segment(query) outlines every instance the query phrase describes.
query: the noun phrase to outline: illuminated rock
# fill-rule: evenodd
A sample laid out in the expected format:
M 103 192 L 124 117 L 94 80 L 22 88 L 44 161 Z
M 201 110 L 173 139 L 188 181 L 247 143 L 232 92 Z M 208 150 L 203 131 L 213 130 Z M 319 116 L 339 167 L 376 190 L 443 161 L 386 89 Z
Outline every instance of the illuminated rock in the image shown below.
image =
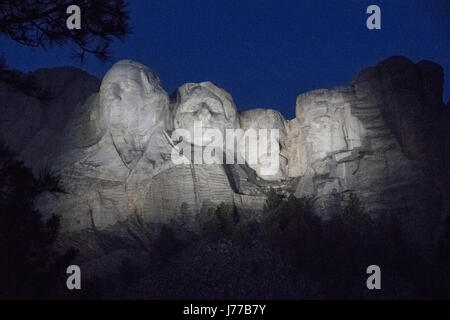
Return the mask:
M 201 83 L 189 83 L 185 84 L 178 89 L 176 93 L 176 98 L 174 116 L 173 121 L 175 129 L 181 128 L 189 131 L 192 138 L 194 138 L 194 122 L 201 122 L 204 129 L 202 133 L 209 128 L 218 129 L 225 138 L 225 130 L 230 129 L 239 128 L 239 121 L 235 104 L 230 94 L 210 82 L 203 82 Z M 202 144 L 198 141 L 190 141 L 196 144 Z
M 255 170 L 257 175 L 264 180 L 277 181 L 285 179 L 288 174 L 288 165 L 286 141 L 287 136 L 286 121 L 280 112 L 270 109 L 251 109 L 240 114 L 240 121 L 242 130 L 254 129 L 257 135 L 257 144 L 250 145 L 241 140 L 241 153 L 247 152 L 253 152 L 258 155 L 257 164 L 248 163 L 250 167 Z M 267 137 L 268 141 L 271 133 L 270 130 L 277 130 L 278 138 L 277 136 L 276 143 L 280 153 L 276 155 L 277 162 L 276 166 L 278 168 L 274 174 L 263 174 L 261 169 L 265 166 L 274 165 L 271 161 L 271 156 L 260 152 L 259 130 L 268 130 Z M 252 147 L 255 150 L 247 150 Z M 266 151 L 271 151 L 269 147 Z M 248 159 L 250 157 L 246 156 L 244 158 Z M 267 159 L 266 163 L 263 162 Z
M 278 111 L 261 109 L 250 110 L 238 115 L 231 95 L 209 82 L 189 83 L 182 86 L 169 98 L 156 75 L 143 65 L 127 60 L 116 63 L 100 82 L 92 76 L 73 68 L 42 69 L 34 73 L 40 82 L 56 96 L 48 102 L 29 96 L 0 81 L 0 136 L 37 175 L 39 167 L 46 165 L 61 176 L 67 195 L 44 195 L 36 204 L 45 213 L 61 214 L 62 229 L 67 237 L 79 232 L 110 232 L 132 242 L 136 237 L 142 240 L 149 225 L 174 220 L 183 221 L 188 228 L 195 230 L 200 210 L 225 202 L 234 204 L 238 209 L 256 217 L 264 204 L 264 192 L 271 186 L 284 195 L 308 196 L 312 198 L 315 212 L 324 218 L 332 216 L 334 207 L 341 205 L 341 196 L 351 192 L 357 193 L 369 214 L 394 214 L 400 216 L 410 233 L 431 234 L 440 213 L 439 209 L 429 213 L 449 192 L 449 152 L 448 123 L 450 116 L 442 101 L 443 72 L 439 65 L 425 61 L 415 64 L 405 58 L 394 57 L 361 71 L 352 85 L 328 90 L 322 89 L 298 95 L 295 118 L 287 121 Z M 194 121 L 202 121 L 205 128 L 218 128 L 225 138 L 225 129 L 279 129 L 279 171 L 270 177 L 261 173 L 261 164 L 174 164 L 171 160 L 173 149 L 184 144 L 199 147 L 196 140 L 171 141 L 170 136 L 174 129 L 185 129 L 192 133 Z M 129 226 L 128 221 L 140 221 Z
M 118 152 L 127 167 L 132 169 L 140 159 L 147 148 L 151 136 L 157 127 L 167 128 L 169 116 L 168 101 L 167 93 L 161 87 L 159 78 L 145 66 L 136 62 L 128 60 L 123 60 L 118 62 L 108 71 L 103 79 L 100 91 L 100 106 L 103 116 L 107 119 L 108 127 Z

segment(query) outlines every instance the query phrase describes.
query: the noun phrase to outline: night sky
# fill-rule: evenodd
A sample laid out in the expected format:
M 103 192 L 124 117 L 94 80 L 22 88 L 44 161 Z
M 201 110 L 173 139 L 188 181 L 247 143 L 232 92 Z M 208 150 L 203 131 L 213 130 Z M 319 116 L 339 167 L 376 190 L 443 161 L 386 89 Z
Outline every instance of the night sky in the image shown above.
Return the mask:
M 446 72 L 445 101 L 450 100 L 450 0 L 415 1 L 411 0 L 366 1 L 334 0 L 323 1 L 237 0 L 131 0 L 129 6 L 133 33 L 122 42 L 116 40 L 113 45 L 113 61 L 103 64 L 89 56 L 81 67 L 92 74 L 102 77 L 115 61 L 127 58 L 142 62 L 158 73 L 166 90 L 170 93 L 183 83 L 190 82 L 211 81 L 231 93 L 239 110 L 261 107 L 278 109 L 288 118 L 295 117 L 295 101 L 298 94 L 317 88 L 328 88 L 351 83 L 359 70 L 393 55 L 406 55 L 415 62 L 426 59 L 440 63 Z M 39 68 L 66 65 L 80 66 L 79 62 L 70 58 L 71 47 L 56 48 L 46 51 L 24 47 L 0 36 L 0 54 L 3 53 L 10 67 L 27 71 Z M 381 6 L 382 29 L 370 31 L 366 27 L 366 9 L 371 3 Z

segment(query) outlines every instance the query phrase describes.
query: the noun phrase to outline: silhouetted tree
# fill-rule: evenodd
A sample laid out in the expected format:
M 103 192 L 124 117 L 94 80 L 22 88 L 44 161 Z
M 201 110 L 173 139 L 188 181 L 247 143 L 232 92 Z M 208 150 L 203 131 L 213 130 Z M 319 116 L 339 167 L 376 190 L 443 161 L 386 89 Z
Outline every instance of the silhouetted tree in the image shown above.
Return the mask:
M 65 271 L 77 254 L 74 250 L 69 250 L 63 254 L 58 254 L 53 246 L 57 238 L 60 224 L 58 216 L 52 215 L 48 220 L 43 220 L 40 212 L 34 208 L 35 199 L 43 192 L 63 192 L 59 183 L 59 179 L 48 170 L 44 170 L 38 178 L 34 177 L 30 169 L 26 168 L 20 161 L 16 160 L 11 152 L 0 144 L 0 251 L 3 257 L 0 267 L 0 298 L 50 298 L 56 296 L 59 288 L 65 284 Z
M 0 32 L 15 41 L 26 46 L 47 49 L 55 45 L 59 46 L 72 42 L 77 48 L 74 53 L 82 62 L 86 53 L 94 55 L 101 60 L 107 60 L 110 56 L 109 50 L 111 41 L 115 38 L 121 39 L 130 33 L 129 18 L 125 0 L 38 0 L 2 0 L 0 4 Z M 66 21 L 69 16 L 66 12 L 69 5 L 78 5 L 81 10 L 81 30 L 69 30 L 66 25 Z
M 158 236 L 153 243 L 153 253 L 156 259 L 162 263 L 166 263 L 172 258 L 179 252 L 182 250 L 183 244 L 177 237 L 174 229 L 174 222 L 172 221 L 168 224 L 162 225 L 161 229 Z
M 237 211 L 235 206 L 233 205 L 222 202 L 215 208 L 210 208 L 201 210 L 203 211 L 200 218 L 201 222 L 202 234 L 211 239 L 233 238 L 238 226 L 241 227 L 245 222 L 240 223 L 241 218 Z
M 276 193 L 275 188 L 274 190 L 271 186 L 268 192 L 267 193 L 267 197 L 264 206 L 264 211 L 268 211 L 275 208 L 279 206 L 282 201 L 282 197 Z
M 311 261 L 310 257 L 313 253 L 320 245 L 319 241 L 321 234 L 321 219 L 314 215 L 309 198 L 305 198 L 297 199 L 294 195 L 290 195 L 287 199 L 281 200 L 271 189 L 266 200 L 265 209 L 263 217 L 263 227 L 265 235 L 275 245 L 277 250 L 281 252 L 295 263 Z
M 360 199 L 359 198 L 355 193 L 350 193 L 343 209 L 343 215 L 344 221 L 353 225 L 359 225 L 363 222 L 366 217 L 365 211 Z

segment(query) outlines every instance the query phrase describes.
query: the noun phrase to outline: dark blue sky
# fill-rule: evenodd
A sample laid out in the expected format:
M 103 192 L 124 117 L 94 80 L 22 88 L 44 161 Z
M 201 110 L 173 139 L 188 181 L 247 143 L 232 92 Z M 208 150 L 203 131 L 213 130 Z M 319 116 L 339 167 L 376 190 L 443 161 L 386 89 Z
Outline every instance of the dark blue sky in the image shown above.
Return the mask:
M 312 0 L 308 1 L 248 0 L 130 0 L 130 9 L 133 32 L 124 42 L 116 41 L 113 46 L 114 61 L 126 58 L 137 60 L 149 66 L 160 76 L 166 90 L 170 93 L 185 82 L 197 82 L 209 80 L 230 92 L 240 110 L 260 107 L 275 108 L 283 112 L 286 117 L 291 118 L 295 116 L 295 101 L 298 94 L 314 89 L 349 84 L 360 69 L 378 62 L 392 55 L 406 55 L 415 62 L 425 59 L 436 61 L 442 65 L 446 73 L 445 100 L 450 100 L 450 0 L 415 1 L 411 0 L 366 1 L 362 0 Z M 28 71 L 41 67 L 68 65 L 79 66 L 79 62 L 70 59 L 70 47 L 45 51 L 26 48 L 0 36 L 0 53 L 3 52 L 11 67 Z M 382 30 L 369 31 L 364 24 L 368 16 L 365 12 L 369 4 L 376 4 L 381 7 L 382 19 Z M 113 62 L 103 64 L 89 57 L 81 68 L 101 78 Z

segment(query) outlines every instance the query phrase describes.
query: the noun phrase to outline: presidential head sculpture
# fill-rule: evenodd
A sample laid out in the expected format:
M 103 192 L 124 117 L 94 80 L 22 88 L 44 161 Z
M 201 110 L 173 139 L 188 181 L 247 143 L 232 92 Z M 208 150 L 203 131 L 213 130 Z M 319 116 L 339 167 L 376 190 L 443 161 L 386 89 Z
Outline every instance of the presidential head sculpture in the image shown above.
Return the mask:
M 302 129 L 305 140 L 308 146 L 308 154 L 311 164 L 325 159 L 331 154 L 361 146 L 364 133 L 364 129 L 361 122 L 352 114 L 350 105 L 345 98 L 346 90 L 337 88 L 332 90 L 321 89 L 309 92 L 298 96 L 297 101 L 296 114 Z
M 178 89 L 176 93 L 176 100 L 174 110 L 174 114 L 173 125 L 175 129 L 186 129 L 190 134 L 190 142 L 194 144 L 199 145 L 206 143 L 206 141 L 201 141 L 200 135 L 194 133 L 194 125 L 201 123 L 201 134 L 210 129 L 217 129 L 225 137 L 226 129 L 233 129 L 239 127 L 238 117 L 236 107 L 230 94 L 214 85 L 210 82 L 203 82 L 201 83 L 189 83 L 185 84 Z
M 247 133 L 240 142 L 239 149 L 241 156 L 245 158 L 247 163 L 256 173 L 261 179 L 272 181 L 286 179 L 288 170 L 287 167 L 286 145 L 285 144 L 287 135 L 286 126 L 286 120 L 280 112 L 270 109 L 254 109 L 243 112 L 240 116 L 240 120 L 241 128 Z M 252 144 L 248 139 L 244 141 L 253 129 L 256 136 Z M 252 153 L 257 156 L 252 162 L 250 153 Z
M 100 103 L 101 111 L 107 122 L 115 146 L 124 163 L 129 167 L 133 167 L 140 158 L 147 147 L 151 135 L 157 127 L 165 129 L 169 123 L 168 97 L 161 84 L 157 75 L 145 66 L 137 62 L 129 60 L 123 60 L 116 63 L 107 73 L 103 79 L 100 90 Z

